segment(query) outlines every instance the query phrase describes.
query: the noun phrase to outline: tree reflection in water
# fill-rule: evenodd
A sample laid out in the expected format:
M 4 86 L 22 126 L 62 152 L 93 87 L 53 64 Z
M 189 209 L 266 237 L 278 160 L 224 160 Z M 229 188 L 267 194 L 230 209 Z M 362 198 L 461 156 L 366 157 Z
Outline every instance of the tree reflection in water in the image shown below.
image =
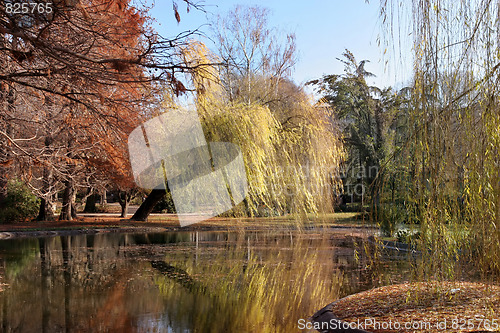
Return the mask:
M 361 250 L 363 246 L 361 239 L 357 240 L 357 250 L 353 238 L 345 231 L 325 232 L 317 231 L 187 232 L 152 234 L 110 234 L 63 236 L 36 239 L 0 240 L 0 282 L 8 284 L 0 294 L 0 321 L 3 332 L 84 332 L 88 331 L 145 332 L 166 332 L 170 329 L 174 332 L 296 332 L 298 319 L 307 318 L 317 310 L 333 300 L 354 292 L 384 283 L 386 277 L 393 277 L 396 263 L 383 262 L 375 266 Z M 385 270 L 381 273 L 376 267 L 381 267 Z

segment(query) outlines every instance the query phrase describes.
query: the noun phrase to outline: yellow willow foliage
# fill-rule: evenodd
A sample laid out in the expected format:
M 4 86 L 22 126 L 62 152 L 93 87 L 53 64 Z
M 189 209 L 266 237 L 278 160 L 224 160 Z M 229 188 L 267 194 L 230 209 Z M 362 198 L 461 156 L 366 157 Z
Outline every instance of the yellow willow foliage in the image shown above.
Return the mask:
M 315 127 L 310 125 L 291 130 L 284 129 L 267 107 L 258 104 L 236 103 L 230 104 L 204 98 L 198 109 L 208 141 L 226 141 L 235 143 L 242 149 L 249 183 L 249 191 L 247 203 L 247 212 L 253 215 L 315 212 L 332 209 L 332 192 L 338 184 L 336 178 L 332 178 L 337 174 L 341 152 L 339 142 L 328 129 Z
M 320 307 L 341 296 L 344 288 L 349 282 L 342 274 L 334 269 L 334 264 L 327 252 L 311 248 L 308 239 L 294 238 L 294 244 L 290 251 L 278 251 L 270 253 L 255 254 L 246 239 L 247 235 L 241 233 L 242 243 L 230 251 L 212 252 L 209 260 L 190 258 L 178 256 L 174 253 L 169 255 L 168 260 L 174 267 L 180 267 L 194 277 L 192 287 L 195 295 L 203 290 L 203 297 L 197 298 L 195 303 L 186 296 L 186 291 L 168 277 L 157 275 L 154 281 L 163 296 L 179 306 L 180 311 L 191 314 L 188 318 L 199 327 L 204 327 L 206 332 L 295 332 L 297 328 L 297 320 L 315 312 Z M 327 235 L 323 238 L 325 243 L 331 241 Z
M 190 69 L 191 79 L 196 90 L 197 96 L 204 94 L 207 89 L 211 89 L 213 91 L 217 88 L 220 82 L 216 66 L 213 66 L 221 60 L 208 49 L 204 43 L 196 40 L 189 40 L 187 44 L 182 48 L 181 53 L 182 58 L 185 64 L 187 64 Z
M 471 265 L 484 277 L 500 274 L 500 107 L 498 96 L 500 59 L 500 14 L 497 1 L 481 0 L 472 2 L 445 0 L 422 0 L 411 2 L 400 0 L 381 0 L 381 13 L 388 32 L 387 40 L 396 40 L 395 45 L 402 45 L 409 32 L 413 37 L 412 51 L 414 55 L 413 90 L 409 109 L 410 119 L 408 139 L 402 154 L 397 159 L 407 172 L 407 181 L 401 188 L 409 220 L 416 222 L 421 233 L 419 244 L 422 250 L 423 262 L 417 268 L 421 278 L 451 278 L 461 274 L 462 264 Z
M 186 62 L 196 65 L 191 74 L 196 93 L 196 106 L 208 141 L 225 141 L 237 144 L 243 152 L 249 186 L 249 193 L 244 207 L 239 207 L 239 213 L 254 215 L 269 215 L 329 211 L 333 209 L 333 195 L 340 183 L 339 166 L 343 153 L 338 132 L 323 110 L 314 108 L 309 100 L 303 99 L 295 105 L 293 110 L 273 110 L 264 102 L 257 100 L 230 100 L 222 87 L 215 67 L 209 65 L 217 62 L 217 57 L 208 50 L 203 43 L 194 41 L 183 52 Z M 264 78 L 260 78 L 265 82 L 257 82 L 254 86 L 257 90 L 267 86 Z M 283 124 L 284 119 L 300 120 L 289 123 Z M 261 95 L 260 89 L 255 95 Z
M 466 171 L 467 216 L 469 221 L 470 239 L 474 256 L 483 275 L 493 272 L 500 272 L 500 216 L 500 110 L 498 106 L 482 115 L 481 126 L 477 127 L 477 122 L 473 123 L 468 132 L 473 148 L 468 155 L 467 161 L 465 165 Z

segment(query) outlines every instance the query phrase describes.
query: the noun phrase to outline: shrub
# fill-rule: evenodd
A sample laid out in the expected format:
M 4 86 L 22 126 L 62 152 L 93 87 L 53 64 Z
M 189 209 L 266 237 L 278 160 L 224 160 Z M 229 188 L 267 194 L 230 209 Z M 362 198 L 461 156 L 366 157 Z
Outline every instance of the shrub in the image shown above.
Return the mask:
M 407 229 L 401 229 L 396 232 L 395 236 L 399 242 L 406 243 L 413 243 L 420 238 L 421 235 L 419 231 L 415 230 Z
M 10 180 L 7 186 L 7 194 L 5 200 L 1 203 L 0 216 L 0 222 L 2 223 L 23 221 L 30 218 L 34 218 L 38 211 L 40 202 L 38 198 L 33 195 L 25 183 L 17 180 Z
M 397 230 L 397 226 L 406 222 L 407 222 L 407 216 L 406 212 L 402 206 L 394 204 L 389 203 L 382 206 L 378 207 L 377 215 L 378 219 L 378 223 L 380 227 L 381 231 L 384 235 L 389 237 L 393 236 Z
M 171 193 L 167 191 L 167 194 L 164 196 L 160 202 L 158 202 L 153 210 L 154 213 L 176 213 L 176 211 Z

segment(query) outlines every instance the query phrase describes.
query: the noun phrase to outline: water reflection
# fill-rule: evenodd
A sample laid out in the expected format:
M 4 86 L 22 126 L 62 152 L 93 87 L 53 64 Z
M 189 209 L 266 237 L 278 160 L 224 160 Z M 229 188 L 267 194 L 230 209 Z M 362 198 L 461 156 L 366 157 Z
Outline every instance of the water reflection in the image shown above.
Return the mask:
M 296 332 L 298 319 L 307 318 L 324 305 L 339 297 L 380 284 L 394 277 L 394 271 L 401 270 L 394 261 L 382 261 L 376 265 L 364 254 L 362 240 L 341 231 L 327 232 L 310 230 L 299 232 L 294 231 L 212 232 L 187 232 L 148 234 L 100 234 L 0 241 L 0 282 L 7 284 L 0 294 L 0 320 L 2 332 L 89 332 Z

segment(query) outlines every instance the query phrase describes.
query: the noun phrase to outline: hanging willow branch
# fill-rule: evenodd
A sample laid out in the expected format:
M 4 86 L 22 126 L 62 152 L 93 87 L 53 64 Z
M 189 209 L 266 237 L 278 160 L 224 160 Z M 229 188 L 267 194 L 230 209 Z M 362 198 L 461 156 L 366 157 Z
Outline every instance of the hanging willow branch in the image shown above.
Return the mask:
M 417 223 L 421 234 L 419 243 L 423 250 L 423 264 L 416 268 L 422 278 L 447 278 L 460 276 L 464 265 L 473 265 L 483 277 L 500 274 L 500 175 L 498 171 L 500 164 L 500 108 L 498 96 L 500 57 L 499 52 L 500 20 L 497 1 L 485 0 L 470 2 L 420 0 L 412 3 L 398 0 L 383 0 L 381 4 L 381 14 L 388 46 L 392 43 L 391 39 L 396 35 L 395 44 L 401 45 L 401 39 L 413 35 L 412 48 L 413 64 L 406 64 L 413 67 L 412 93 L 408 110 L 410 119 L 407 140 L 398 160 L 394 159 L 391 167 L 404 169 L 404 181 L 399 188 L 399 194 L 403 201 L 406 220 Z

